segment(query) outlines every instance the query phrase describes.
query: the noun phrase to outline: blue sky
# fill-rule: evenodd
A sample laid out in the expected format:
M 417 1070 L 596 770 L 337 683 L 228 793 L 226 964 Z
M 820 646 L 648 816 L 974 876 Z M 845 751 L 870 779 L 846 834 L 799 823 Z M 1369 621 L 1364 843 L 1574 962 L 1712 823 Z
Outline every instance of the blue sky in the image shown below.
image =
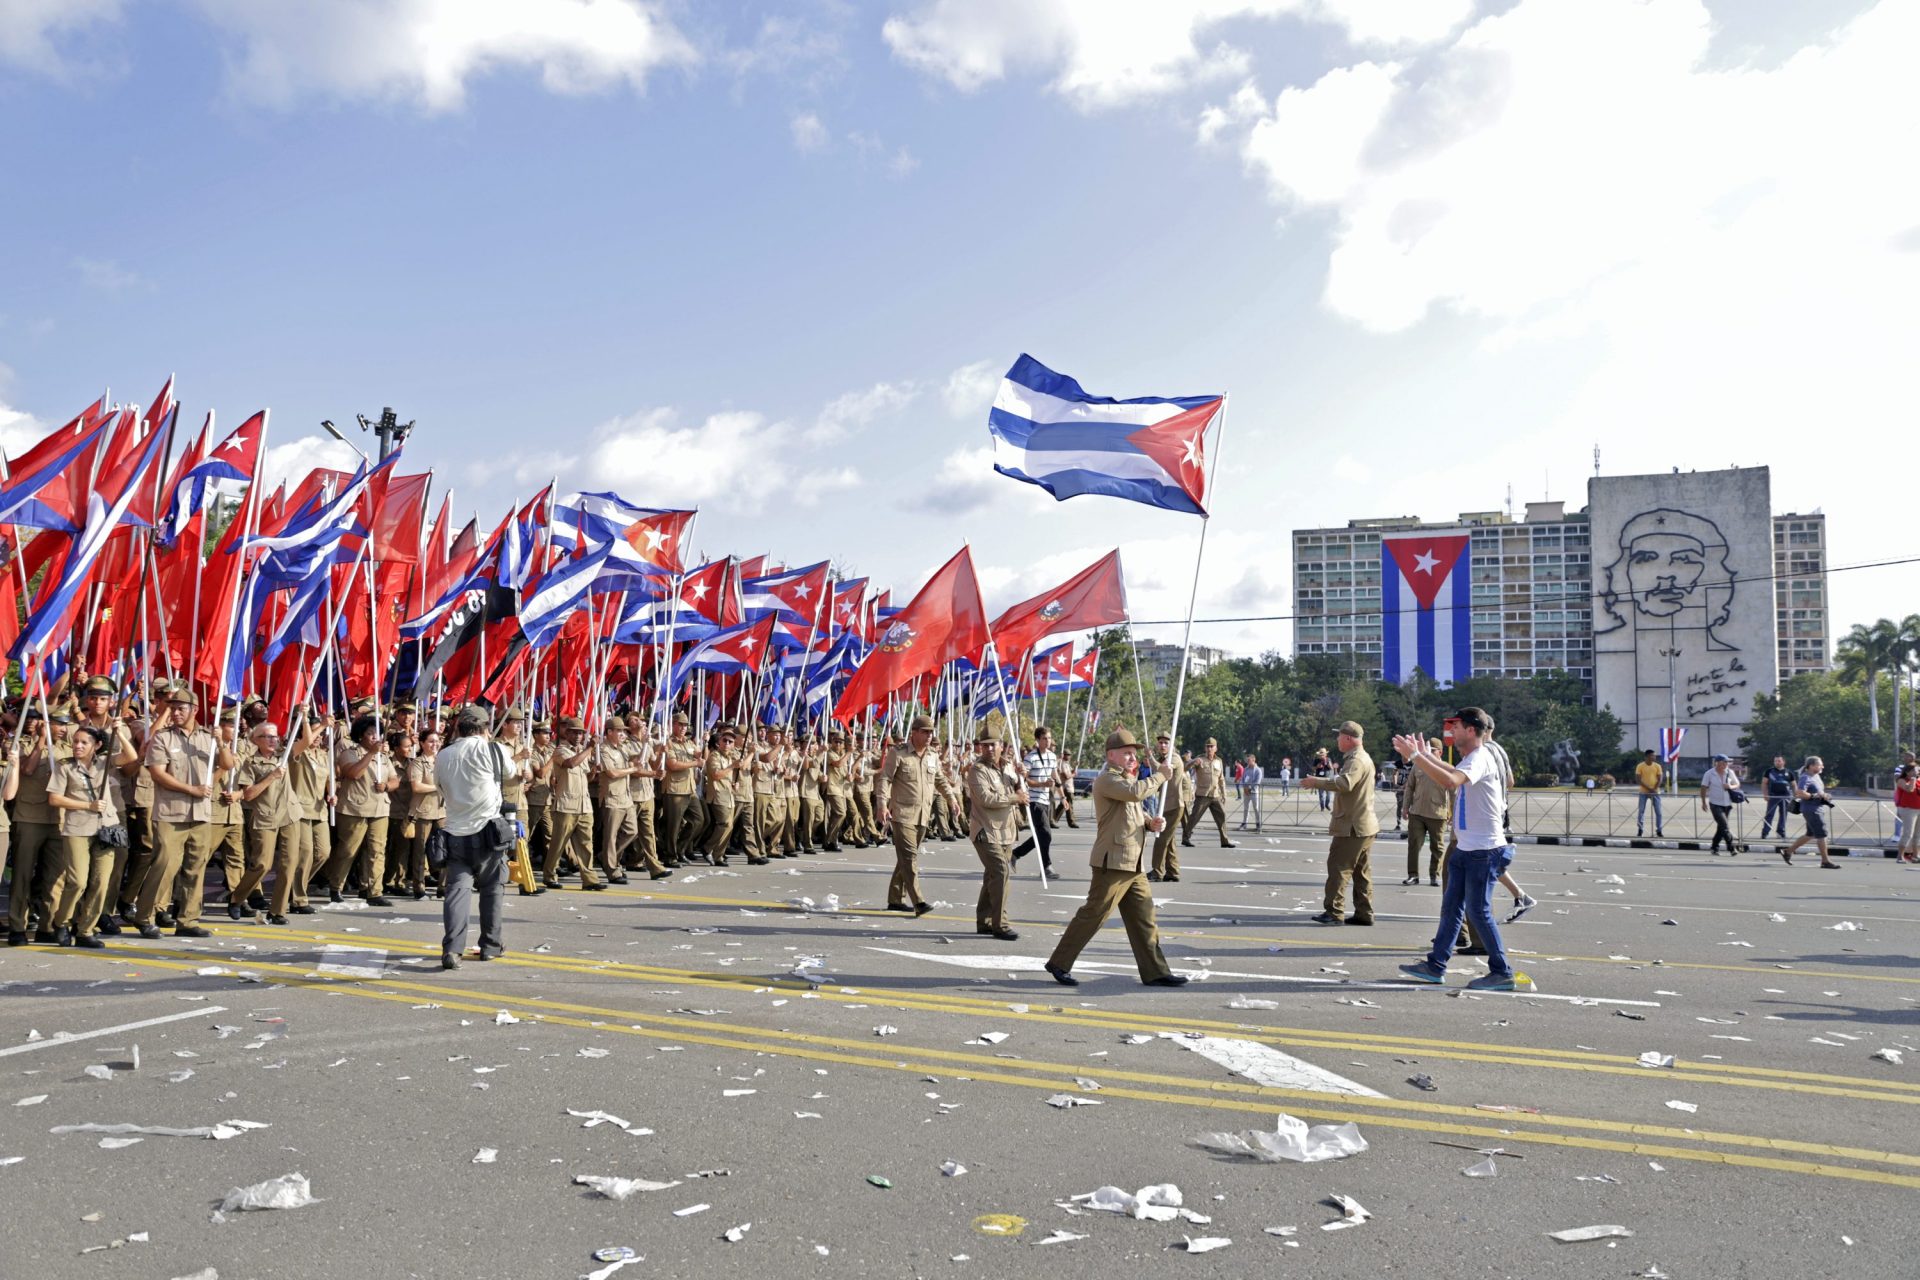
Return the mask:
M 1904 476 L 1860 461 L 1911 420 L 1920 217 L 1911 63 L 1920 51 L 1915 4 L 1694 3 L 1690 0 L 1375 0 L 686 5 L 637 0 L 0 0 L 0 434 L 8 446 L 99 394 L 145 399 L 171 371 L 190 413 L 214 408 L 226 425 L 269 405 L 282 468 L 337 456 L 316 425 L 391 405 L 422 424 L 411 453 L 488 520 L 551 477 L 661 506 L 698 502 L 706 549 L 836 559 L 907 592 L 964 540 L 973 542 L 992 605 L 1044 587 L 1121 543 L 1140 616 L 1180 612 L 1196 524 L 1091 498 L 1061 505 L 987 471 L 983 418 L 994 378 L 1023 349 L 1110 395 L 1231 393 L 1202 613 L 1288 613 L 1287 531 L 1372 514 L 1446 515 L 1549 494 L 1580 506 L 1595 442 L 1610 473 L 1771 463 L 1777 509 L 1828 509 L 1836 564 L 1920 551 L 1903 518 Z M 1908 610 L 1920 574 L 1885 570 L 1835 577 L 1839 623 Z M 1201 638 L 1243 653 L 1290 645 L 1287 627 L 1212 627 Z

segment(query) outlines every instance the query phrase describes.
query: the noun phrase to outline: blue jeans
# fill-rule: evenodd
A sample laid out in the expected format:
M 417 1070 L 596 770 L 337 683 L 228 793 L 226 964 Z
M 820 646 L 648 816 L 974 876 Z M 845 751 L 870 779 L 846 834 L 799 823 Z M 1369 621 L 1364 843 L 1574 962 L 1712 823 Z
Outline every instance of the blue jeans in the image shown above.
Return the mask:
M 1786 825 L 1788 796 L 1767 796 L 1766 809 L 1763 821 L 1762 839 L 1766 838 L 1769 831 L 1777 831 L 1784 835 Z
M 1645 812 L 1650 802 L 1653 809 L 1656 829 L 1657 833 L 1664 828 L 1661 803 L 1661 796 L 1657 793 L 1643 793 L 1639 794 L 1636 815 L 1636 832 L 1643 832 Z
M 1322 810 L 1330 810 L 1331 806 L 1331 793 L 1325 790 L 1318 790 L 1317 792 L 1319 807 Z
M 1492 910 L 1492 894 L 1499 877 L 1510 865 L 1515 855 L 1512 845 L 1498 848 L 1472 851 L 1457 848 L 1446 856 L 1440 924 L 1427 962 L 1442 971 L 1450 959 L 1464 919 L 1472 922 L 1475 941 L 1486 949 L 1490 974 L 1505 976 L 1512 973 Z

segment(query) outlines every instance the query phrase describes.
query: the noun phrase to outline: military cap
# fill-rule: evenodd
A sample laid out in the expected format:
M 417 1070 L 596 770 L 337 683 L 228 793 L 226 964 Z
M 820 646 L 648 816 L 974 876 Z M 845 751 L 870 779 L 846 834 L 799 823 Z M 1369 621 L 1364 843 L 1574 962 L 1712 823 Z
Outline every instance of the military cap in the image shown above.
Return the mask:
M 1216 738 L 1210 737 L 1205 740 L 1205 746 L 1217 748 L 1218 744 Z
M 532 723 L 530 731 L 533 733 L 540 733 L 551 734 L 552 730 L 551 724 L 546 719 Z
M 997 742 L 999 738 L 983 726 L 976 734 L 974 740 L 974 746 Z
M 1170 733 L 1164 731 L 1158 735 L 1157 741 L 1163 743 L 1171 743 L 1171 738 Z
M 116 694 L 118 691 L 113 681 L 103 676 L 94 676 L 87 680 L 82 687 L 83 695 L 105 694 L 110 696 Z
M 469 706 L 462 709 L 458 714 L 455 722 L 458 727 L 486 728 L 490 722 L 486 709 L 476 706 Z
M 730 722 L 722 721 L 715 726 L 714 733 L 718 736 L 738 736 L 737 726 Z
M 910 725 L 910 732 L 925 730 L 930 732 L 936 727 L 931 717 L 924 715 L 919 715 L 914 717 Z
M 73 718 L 64 707 L 54 707 L 49 721 L 54 724 L 74 724 Z
M 1364 727 L 1356 721 L 1348 720 L 1340 725 L 1338 731 L 1344 735 L 1359 739 L 1364 738 Z
M 1109 734 L 1105 741 L 1104 750 L 1111 751 L 1129 748 L 1137 748 L 1142 746 L 1125 726 L 1116 729 Z
M 846 740 L 845 735 L 837 731 L 828 733 L 828 743 L 844 743 Z
M 225 707 L 218 713 L 218 723 L 222 725 L 236 724 L 239 716 L 238 709 L 233 707 Z
M 504 725 L 508 723 L 524 723 L 527 718 L 524 712 L 518 709 L 509 709 L 501 718 L 500 723 Z
M 557 727 L 562 730 L 577 729 L 584 729 L 584 723 L 580 717 L 571 715 L 562 715 L 557 722 Z
M 197 696 L 191 689 L 183 684 L 172 689 L 169 693 L 167 700 L 170 704 L 180 705 L 197 706 L 198 700 Z
M 672 719 L 672 723 L 677 724 L 684 724 L 691 725 L 691 720 L 687 713 L 683 711 L 678 711 L 673 714 Z

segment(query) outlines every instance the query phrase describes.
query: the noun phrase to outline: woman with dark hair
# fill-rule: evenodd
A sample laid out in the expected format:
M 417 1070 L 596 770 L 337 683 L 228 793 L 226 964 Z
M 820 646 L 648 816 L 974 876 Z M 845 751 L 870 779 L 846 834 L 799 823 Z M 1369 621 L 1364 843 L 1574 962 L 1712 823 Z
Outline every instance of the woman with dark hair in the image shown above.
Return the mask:
M 385 870 L 391 794 L 400 786 L 387 741 L 381 737 L 373 716 L 361 716 L 352 722 L 347 740 L 336 748 L 335 766 L 338 783 L 338 816 L 334 846 L 325 874 L 333 901 L 339 902 L 349 872 L 359 861 L 361 890 L 370 906 L 392 905 L 381 893 Z
M 445 798 L 435 780 L 435 759 L 443 740 L 437 729 L 429 727 L 421 739 L 416 753 L 409 738 L 406 766 L 407 796 L 406 874 L 409 892 L 416 901 L 426 897 L 427 856 L 426 850 L 431 837 L 440 827 L 446 816 Z
M 71 738 L 72 756 L 56 765 L 48 786 L 48 804 L 58 813 L 60 866 L 53 887 L 49 926 L 58 945 L 99 949 L 105 945 L 96 933 L 107 899 L 116 846 L 95 840 L 104 827 L 120 825 L 106 758 L 109 742 L 107 732 L 89 725 L 77 726 Z

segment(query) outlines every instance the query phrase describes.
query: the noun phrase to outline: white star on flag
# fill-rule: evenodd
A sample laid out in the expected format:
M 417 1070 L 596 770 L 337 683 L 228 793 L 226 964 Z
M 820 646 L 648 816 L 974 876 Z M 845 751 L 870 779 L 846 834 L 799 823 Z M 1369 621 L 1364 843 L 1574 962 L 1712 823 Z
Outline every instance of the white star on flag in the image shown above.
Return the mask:
M 245 448 L 245 440 L 243 436 L 239 435 L 235 435 L 224 442 L 221 447 L 228 449 L 241 450 Z
M 1201 437 L 1197 434 L 1190 437 L 1186 445 L 1182 460 L 1183 465 L 1190 464 L 1198 467 L 1202 465 L 1201 450 Z
M 795 596 L 805 601 L 809 594 L 809 588 L 805 580 L 801 579 L 796 584 L 793 589 Z
M 708 591 L 708 584 L 704 581 L 697 581 L 691 584 L 690 590 L 697 599 L 703 599 Z
M 1438 562 L 1437 558 L 1429 551 L 1422 551 L 1415 557 L 1416 571 L 1424 573 L 1432 573 Z
M 645 534 L 648 544 L 648 551 L 653 552 L 659 550 L 666 540 L 666 536 L 660 529 L 648 529 Z

